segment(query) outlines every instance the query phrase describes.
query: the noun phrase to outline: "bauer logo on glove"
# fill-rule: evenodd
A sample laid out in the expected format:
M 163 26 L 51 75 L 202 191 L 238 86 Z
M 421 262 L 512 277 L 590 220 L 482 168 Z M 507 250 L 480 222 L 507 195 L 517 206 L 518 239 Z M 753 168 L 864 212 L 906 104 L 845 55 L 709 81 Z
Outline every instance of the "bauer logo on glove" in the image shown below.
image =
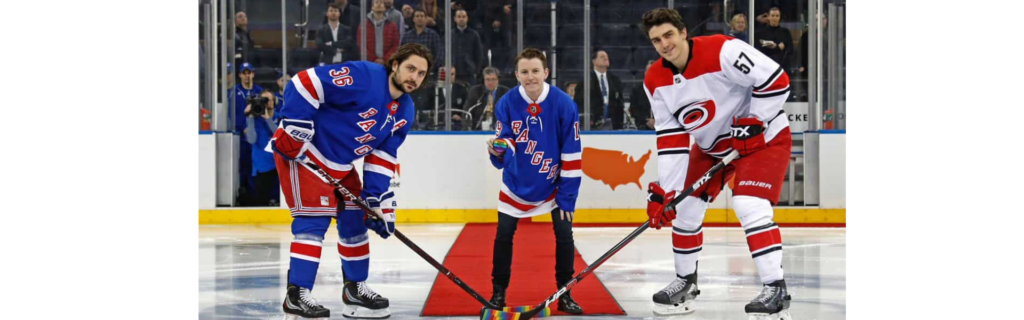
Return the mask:
M 277 153 L 290 160 L 297 159 L 301 154 L 305 152 L 307 142 L 311 141 L 314 133 L 314 125 L 312 121 L 288 119 L 283 119 L 279 127 L 273 136 L 271 146 Z

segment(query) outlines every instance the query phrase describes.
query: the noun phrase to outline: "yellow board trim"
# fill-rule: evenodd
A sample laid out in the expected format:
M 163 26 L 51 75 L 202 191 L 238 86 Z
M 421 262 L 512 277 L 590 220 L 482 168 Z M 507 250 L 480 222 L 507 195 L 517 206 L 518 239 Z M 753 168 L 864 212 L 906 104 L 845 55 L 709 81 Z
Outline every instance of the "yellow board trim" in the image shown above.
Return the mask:
M 497 214 L 495 209 L 398 209 L 397 219 L 399 223 L 446 223 L 497 222 Z M 199 224 L 290 224 L 292 220 L 289 210 L 277 208 L 271 209 L 232 209 L 199 210 Z M 834 224 L 846 222 L 846 209 L 798 208 L 775 208 L 774 222 L 779 223 L 811 223 Z M 580 209 L 574 213 L 574 223 L 641 223 L 648 218 L 644 209 Z M 705 223 L 739 223 L 732 209 L 708 209 L 704 219 Z M 535 222 L 551 222 L 551 215 L 545 214 L 531 218 Z

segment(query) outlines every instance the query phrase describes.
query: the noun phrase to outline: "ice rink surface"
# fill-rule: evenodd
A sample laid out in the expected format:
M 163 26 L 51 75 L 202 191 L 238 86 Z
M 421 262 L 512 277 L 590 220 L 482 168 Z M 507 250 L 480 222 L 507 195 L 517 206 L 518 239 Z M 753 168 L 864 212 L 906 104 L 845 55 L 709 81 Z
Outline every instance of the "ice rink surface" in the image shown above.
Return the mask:
M 674 317 L 655 317 L 651 310 L 653 294 L 672 281 L 674 273 L 670 229 L 648 230 L 594 272 L 626 312 L 626 316 L 602 316 L 556 317 L 563 319 L 747 319 L 742 307 L 760 292 L 761 285 L 742 230 L 738 228 L 704 228 L 704 244 L 698 268 L 700 295 L 695 302 L 696 313 Z M 288 225 L 252 226 L 228 226 L 200 225 L 198 238 L 199 258 L 199 319 L 282 319 L 281 309 L 287 278 L 291 233 Z M 789 291 L 793 298 L 790 311 L 795 320 L 846 319 L 846 228 L 783 228 L 783 266 Z M 435 269 L 396 239 L 383 240 L 371 234 L 371 257 L 368 285 L 391 302 L 392 319 L 417 319 L 437 273 Z M 335 246 L 337 239 L 336 229 L 332 226 L 326 237 L 313 296 L 335 314 L 332 318 L 340 319 L 342 282 L 339 259 Z M 442 261 L 462 228 L 462 224 L 401 224 L 398 229 L 437 260 Z M 585 261 L 592 262 L 633 230 L 629 227 L 576 227 L 574 233 L 576 246 Z M 481 261 L 481 267 L 490 268 L 490 261 Z M 588 301 L 576 300 L 586 310 Z M 489 288 L 478 287 L 478 291 L 489 292 Z M 450 317 L 454 319 L 473 319 L 473 317 Z

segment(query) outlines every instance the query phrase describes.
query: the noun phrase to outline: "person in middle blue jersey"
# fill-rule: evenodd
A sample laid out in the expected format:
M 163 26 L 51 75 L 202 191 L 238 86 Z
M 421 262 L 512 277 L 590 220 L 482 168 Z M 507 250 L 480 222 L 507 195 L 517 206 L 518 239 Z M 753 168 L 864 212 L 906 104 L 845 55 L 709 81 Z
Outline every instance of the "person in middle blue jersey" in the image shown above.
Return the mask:
M 573 278 L 575 253 L 572 231 L 572 221 L 581 180 L 581 147 L 578 110 L 571 97 L 561 90 L 545 82 L 549 73 L 543 53 L 535 48 L 526 48 L 516 58 L 516 76 L 520 83 L 498 101 L 495 111 L 497 137 L 487 141 L 491 164 L 503 171 L 503 184 L 499 195 L 497 232 L 494 244 L 492 267 L 492 305 L 505 307 L 505 293 L 510 281 L 514 236 L 519 219 L 531 217 L 550 212 L 556 239 L 555 283 L 560 288 Z M 558 300 L 558 310 L 573 314 L 582 314 L 582 309 L 566 291 Z

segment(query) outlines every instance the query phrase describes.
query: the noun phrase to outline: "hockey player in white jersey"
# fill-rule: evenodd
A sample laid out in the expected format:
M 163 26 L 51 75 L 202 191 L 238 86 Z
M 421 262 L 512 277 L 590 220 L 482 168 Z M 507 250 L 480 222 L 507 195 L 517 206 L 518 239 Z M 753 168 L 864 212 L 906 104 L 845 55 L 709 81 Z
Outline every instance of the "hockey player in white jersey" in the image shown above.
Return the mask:
M 789 78 L 779 65 L 743 41 L 722 35 L 688 38 L 678 11 L 662 8 L 649 11 L 642 18 L 642 26 L 661 58 L 647 69 L 644 83 L 654 116 L 657 136 L 659 183 L 649 185 L 648 210 L 652 227 L 657 228 L 671 224 L 676 280 L 654 295 L 655 313 L 661 315 L 693 313 L 693 300 L 699 293 L 697 281 L 697 260 L 702 247 L 702 223 L 708 205 L 720 192 L 725 182 L 733 179 L 734 209 L 743 229 L 763 287 L 762 292 L 744 307 L 750 319 L 790 319 L 788 311 L 790 300 L 783 276 L 781 238 L 778 226 L 773 221 L 773 206 L 778 200 L 790 157 L 791 134 L 783 106 L 789 91 Z M 734 150 L 741 156 L 684 199 L 674 208 L 664 208 L 675 196 L 675 190 L 681 190 L 694 183 L 714 164 Z M 689 145 L 692 135 L 696 145 Z

